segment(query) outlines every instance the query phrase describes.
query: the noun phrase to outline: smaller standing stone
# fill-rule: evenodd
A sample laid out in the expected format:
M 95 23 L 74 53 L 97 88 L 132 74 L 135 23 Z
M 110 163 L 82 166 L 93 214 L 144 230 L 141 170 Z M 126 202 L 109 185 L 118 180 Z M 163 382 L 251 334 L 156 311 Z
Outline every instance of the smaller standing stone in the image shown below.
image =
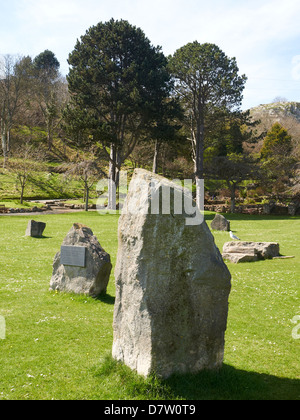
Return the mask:
M 30 220 L 27 227 L 25 234 L 25 236 L 38 237 L 42 237 L 46 226 L 46 223 L 41 222 L 37 222 L 33 220 Z
M 84 294 L 96 297 L 102 293 L 105 293 L 108 285 L 112 266 L 110 256 L 101 246 L 91 229 L 84 225 L 75 223 L 65 238 L 61 247 L 61 251 L 56 254 L 53 264 L 53 272 L 50 284 L 50 290 L 64 291 L 79 294 Z
M 215 217 L 211 224 L 211 228 L 214 230 L 225 231 L 230 231 L 230 222 L 222 215 L 217 213 L 215 216 Z

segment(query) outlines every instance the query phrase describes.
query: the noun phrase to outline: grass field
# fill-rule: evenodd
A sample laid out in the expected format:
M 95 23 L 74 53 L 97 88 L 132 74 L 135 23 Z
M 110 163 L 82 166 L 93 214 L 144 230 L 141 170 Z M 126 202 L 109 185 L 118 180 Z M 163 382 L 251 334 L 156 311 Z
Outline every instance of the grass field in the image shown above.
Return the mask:
M 176 375 L 164 381 L 152 376 L 146 380 L 110 358 L 113 336 L 112 327 L 114 296 L 114 279 L 112 274 L 106 297 L 98 299 L 48 291 L 51 276 L 53 259 L 61 244 L 64 237 L 75 221 L 90 226 L 106 251 L 110 253 L 114 265 L 116 260 L 118 215 L 99 215 L 95 212 L 73 214 L 53 215 L 40 215 L 34 219 L 48 223 L 42 239 L 36 239 L 24 236 L 29 216 L 0 216 L 0 317 L 6 321 L 6 339 L 0 339 L 0 399 L 165 399 L 300 399 L 299 356 L 300 339 L 292 338 L 292 332 L 296 325 L 291 322 L 295 315 L 300 314 L 298 297 L 300 272 L 300 218 L 270 217 L 239 215 L 228 215 L 232 228 L 242 240 L 275 241 L 280 242 L 280 250 L 283 255 L 295 255 L 294 259 L 263 261 L 236 265 L 228 263 L 232 276 L 232 284 L 226 340 L 224 366 L 220 372 L 203 372 L 196 375 Z M 230 238 L 227 232 L 213 232 L 219 249 Z M 213 213 L 207 213 L 206 217 L 209 227 L 213 217 Z

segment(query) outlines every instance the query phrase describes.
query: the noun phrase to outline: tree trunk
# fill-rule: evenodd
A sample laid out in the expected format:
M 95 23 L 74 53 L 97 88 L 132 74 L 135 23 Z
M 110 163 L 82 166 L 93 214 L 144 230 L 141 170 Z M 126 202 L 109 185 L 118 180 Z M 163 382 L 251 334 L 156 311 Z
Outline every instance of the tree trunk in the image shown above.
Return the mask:
M 153 162 L 153 167 L 152 172 L 156 174 L 158 169 L 158 157 L 160 146 L 160 144 L 157 139 L 155 142 L 155 146 Z
M 6 142 L 6 135 L 3 133 L 1 133 L 2 147 L 4 160 L 3 158 L 3 168 L 7 167 L 6 166 L 7 155 Z
M 21 191 L 20 202 L 21 206 L 23 204 L 23 200 L 25 185 L 23 184 L 21 184 Z
M 108 209 L 111 210 L 115 210 L 116 208 L 116 182 L 115 184 L 117 172 L 116 161 L 116 148 L 114 144 L 112 143 L 110 147 L 110 157 L 109 170 L 108 191 Z
M 85 197 L 86 195 L 85 200 L 85 211 L 88 212 L 89 196 L 89 188 L 86 184 L 85 187 Z
M 48 150 L 51 151 L 52 149 L 53 138 L 52 133 L 52 121 L 51 117 L 48 117 L 47 120 L 47 136 Z
M 7 135 L 7 143 L 6 141 L 7 145 L 7 153 L 11 152 L 10 151 L 10 131 L 8 128 Z
M 231 196 L 231 213 L 235 213 L 235 196 L 236 186 L 235 184 L 231 184 L 230 186 Z
M 2 118 L 1 123 L 1 138 L 3 154 L 4 159 L 3 162 L 3 168 L 7 167 L 6 166 L 7 154 L 7 131 L 5 122 L 4 122 Z
M 200 195 L 201 191 L 200 187 L 199 187 L 204 174 L 203 173 L 204 166 L 203 164 L 204 158 L 203 160 L 204 148 L 204 124 L 197 124 L 197 131 L 195 136 L 195 132 L 193 136 L 195 139 L 195 153 L 194 166 L 195 172 L 196 194 L 196 201 L 199 207 L 201 201 L 201 197 Z

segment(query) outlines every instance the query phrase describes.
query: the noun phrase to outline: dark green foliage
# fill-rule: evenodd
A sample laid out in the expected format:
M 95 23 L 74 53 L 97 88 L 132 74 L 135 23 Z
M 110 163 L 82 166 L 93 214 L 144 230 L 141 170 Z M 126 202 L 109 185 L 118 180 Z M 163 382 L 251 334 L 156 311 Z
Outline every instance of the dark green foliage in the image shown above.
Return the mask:
M 263 147 L 261 151 L 261 157 L 265 159 L 265 158 L 269 158 L 276 154 L 282 154 L 280 155 L 288 154 L 291 150 L 291 137 L 286 130 L 280 123 L 276 122 L 269 131 L 266 136 L 264 140 Z
M 271 190 L 276 193 L 282 192 L 292 185 L 290 180 L 294 178 L 296 173 L 295 173 L 297 158 L 291 154 L 292 147 L 291 143 L 292 139 L 288 132 L 280 123 L 276 122 L 269 131 L 265 137 L 261 151 L 261 162 L 260 179 L 261 183 L 271 191 Z
M 170 68 L 175 78 L 179 80 L 179 89 L 186 103 L 187 107 L 191 108 L 191 100 L 195 101 L 192 112 L 201 111 L 201 107 L 205 108 L 203 111 L 211 109 L 215 107 L 220 108 L 229 108 L 241 105 L 242 97 L 242 92 L 246 78 L 245 76 L 238 76 L 238 68 L 235 58 L 228 58 L 222 50 L 214 44 L 205 43 L 201 44 L 196 41 L 186 45 L 175 52 L 174 56 L 170 58 Z
M 58 72 L 60 67 L 60 64 L 55 55 L 52 51 L 48 50 L 45 50 L 45 51 L 41 53 L 36 57 L 35 58 L 33 62 L 34 68 L 39 71 L 47 72 L 48 74 L 52 73 L 57 75 Z
M 167 61 L 159 47 L 153 47 L 140 29 L 130 25 L 126 20 L 117 21 L 113 20 L 91 27 L 76 45 L 74 51 L 69 55 L 70 72 L 68 76 L 69 89 L 72 95 L 71 109 L 79 110 L 77 119 L 79 128 L 82 124 L 91 130 L 96 140 L 109 144 L 114 143 L 121 151 L 126 140 L 133 145 L 135 140 L 153 123 L 160 114 L 162 103 L 168 96 L 171 88 L 170 77 L 166 69 Z
M 232 153 L 239 154 L 244 153 L 243 143 L 253 144 L 257 142 L 261 137 L 257 135 L 255 127 L 259 124 L 259 120 L 253 120 L 250 116 L 250 111 L 242 111 L 228 112 L 229 111 L 223 112 L 215 122 L 215 123 L 210 130 L 207 136 L 207 148 L 209 148 L 209 155 L 221 156 L 225 156 Z

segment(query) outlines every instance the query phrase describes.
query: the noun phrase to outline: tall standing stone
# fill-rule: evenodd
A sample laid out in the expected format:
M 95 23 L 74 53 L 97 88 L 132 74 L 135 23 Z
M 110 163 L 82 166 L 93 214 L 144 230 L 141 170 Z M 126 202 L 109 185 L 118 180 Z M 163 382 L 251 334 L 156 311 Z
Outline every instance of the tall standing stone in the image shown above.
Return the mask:
M 161 211 L 157 214 L 149 214 L 144 210 L 148 203 L 151 181 L 157 194 L 169 189 L 171 202 L 174 197 L 183 192 L 181 187 L 147 171 L 136 169 L 130 185 L 125 205 L 126 212 L 121 215 L 119 222 L 119 246 L 115 271 L 116 285 L 116 298 L 114 316 L 114 337 L 112 354 L 114 358 L 124 363 L 141 374 L 146 376 L 153 372 L 162 377 L 167 377 L 176 371 L 181 373 L 220 368 L 223 362 L 224 346 L 224 335 L 226 330 L 231 277 L 206 223 L 191 225 L 187 223 L 188 217 L 187 213 L 178 214 L 171 205 L 171 210 L 168 215 Z

